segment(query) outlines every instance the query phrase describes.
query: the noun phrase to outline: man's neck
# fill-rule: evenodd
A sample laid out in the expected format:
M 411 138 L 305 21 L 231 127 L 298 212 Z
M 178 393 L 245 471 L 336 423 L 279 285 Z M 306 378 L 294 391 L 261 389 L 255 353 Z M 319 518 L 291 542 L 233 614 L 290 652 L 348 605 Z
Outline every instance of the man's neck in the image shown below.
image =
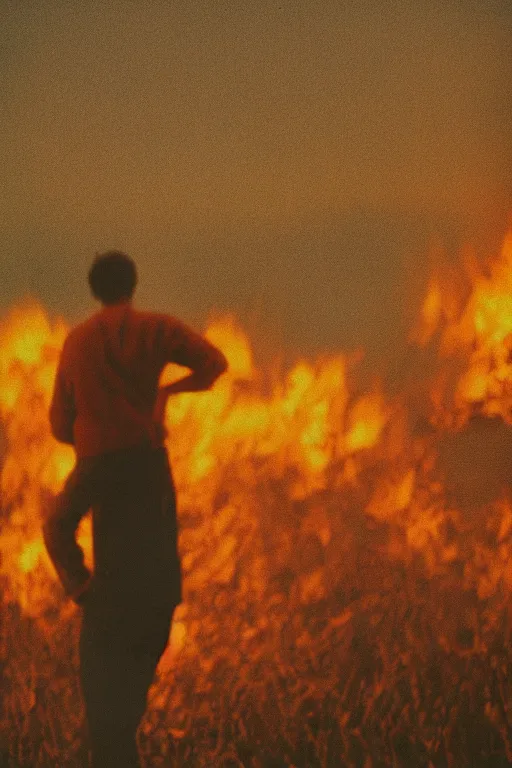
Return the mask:
M 132 307 L 132 299 L 125 299 L 127 300 L 122 300 L 118 302 L 110 304 L 103 304 L 101 307 L 101 311 L 112 312 L 128 307 Z

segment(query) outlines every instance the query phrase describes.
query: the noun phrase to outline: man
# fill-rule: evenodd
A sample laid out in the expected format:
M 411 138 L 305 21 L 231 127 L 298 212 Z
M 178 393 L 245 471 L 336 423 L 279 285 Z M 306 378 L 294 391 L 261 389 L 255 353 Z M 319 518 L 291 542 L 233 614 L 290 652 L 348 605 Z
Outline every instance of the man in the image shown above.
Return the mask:
M 173 316 L 134 310 L 132 299 L 138 276 L 133 261 L 123 252 L 109 251 L 96 257 L 87 276 L 93 296 L 101 302 L 101 309 L 69 333 L 62 348 L 50 409 L 50 425 L 55 439 L 75 446 L 77 462 L 43 527 L 46 546 L 67 595 L 84 607 L 80 644 L 81 676 L 94 768 L 134 768 L 139 766 L 135 733 L 146 706 L 146 698 L 158 661 L 166 647 L 174 610 L 182 600 L 180 559 L 178 554 L 175 491 L 164 442 L 163 417 L 168 395 L 209 389 L 228 366 L 224 354 Z M 77 525 L 90 507 L 93 515 L 94 574 L 89 573 L 76 540 Z M 167 362 L 189 367 L 190 374 L 158 390 L 159 377 Z

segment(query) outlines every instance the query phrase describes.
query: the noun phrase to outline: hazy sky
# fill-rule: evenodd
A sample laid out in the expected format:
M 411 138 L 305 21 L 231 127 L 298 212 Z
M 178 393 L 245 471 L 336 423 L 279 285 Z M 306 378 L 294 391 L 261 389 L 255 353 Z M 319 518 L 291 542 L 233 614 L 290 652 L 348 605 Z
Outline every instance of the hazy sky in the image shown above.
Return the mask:
M 233 311 L 252 334 L 256 347 L 277 339 L 287 348 L 305 353 L 365 345 L 371 354 L 391 354 L 404 333 L 404 307 L 424 281 L 430 238 L 441 236 L 452 250 L 468 239 L 482 252 L 499 247 L 512 207 L 512 83 L 512 4 L 495 0 L 395 0 L 391 3 L 331 0 L 162 1 L 54 2 L 3 0 L 0 6 L 2 186 L 0 256 L 0 313 L 28 292 L 74 323 L 97 308 L 89 293 L 85 275 L 95 252 L 112 246 L 126 250 L 137 262 L 140 282 L 135 299 L 139 307 L 171 312 L 201 328 L 212 309 Z

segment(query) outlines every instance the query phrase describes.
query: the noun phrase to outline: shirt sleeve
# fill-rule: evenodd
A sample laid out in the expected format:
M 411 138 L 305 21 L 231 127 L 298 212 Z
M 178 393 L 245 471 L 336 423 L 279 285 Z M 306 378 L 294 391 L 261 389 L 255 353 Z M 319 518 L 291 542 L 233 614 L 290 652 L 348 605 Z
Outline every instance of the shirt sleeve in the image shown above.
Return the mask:
M 170 317 L 166 319 L 164 337 L 164 351 L 166 362 L 174 363 L 189 368 L 194 371 L 205 371 L 215 367 L 225 367 L 226 359 L 222 352 L 199 334 L 177 319 Z
M 58 441 L 72 445 L 74 444 L 73 429 L 76 413 L 73 388 L 66 371 L 66 362 L 67 358 L 65 341 L 61 354 L 57 370 L 49 413 L 50 422 L 52 434 Z

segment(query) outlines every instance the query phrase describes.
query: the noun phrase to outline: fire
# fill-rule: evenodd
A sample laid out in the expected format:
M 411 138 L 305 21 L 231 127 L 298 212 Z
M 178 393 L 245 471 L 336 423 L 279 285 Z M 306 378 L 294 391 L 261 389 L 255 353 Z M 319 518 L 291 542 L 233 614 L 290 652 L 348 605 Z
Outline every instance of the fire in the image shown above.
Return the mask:
M 380 454 L 387 455 L 390 463 L 382 478 L 375 476 L 373 490 L 365 505 L 366 514 L 404 530 L 409 547 L 428 551 L 440 537 L 444 513 L 441 506 L 419 496 L 418 487 L 425 483 L 425 474 L 408 453 L 413 441 L 398 413 L 404 405 L 387 401 L 381 385 L 357 397 L 350 394 L 348 381 L 354 367 L 349 355 L 295 363 L 284 379 L 264 394 L 261 372 L 255 369 L 250 341 L 231 315 L 213 321 L 204 333 L 225 352 L 231 368 L 210 392 L 181 395 L 168 403 L 166 417 L 169 434 L 169 450 L 183 504 L 210 508 L 221 489 L 226 472 L 235 467 L 250 481 L 254 460 L 266 463 L 269 477 L 286 478 L 289 497 L 298 501 L 327 488 L 333 481 L 338 490 L 348 484 L 357 488 L 362 471 Z M 58 491 L 74 463 L 73 449 L 55 442 L 48 431 L 47 413 L 59 352 L 68 329 L 62 318 L 52 322 L 42 306 L 33 301 L 9 311 L 0 328 L 0 413 L 6 431 L 7 449 L 1 470 L 2 506 L 11 510 L 1 539 L 2 569 L 9 577 L 14 595 L 24 593 L 23 606 L 28 613 L 34 610 L 23 582 L 28 573 L 37 573 L 42 584 L 49 584 L 48 600 L 59 591 L 50 588 L 54 575 L 41 543 L 39 523 L 50 498 Z M 485 401 L 484 411 L 509 417 L 512 329 L 512 236 L 506 237 L 500 259 L 488 266 L 489 277 L 477 273 L 468 299 L 455 313 L 453 291 L 445 302 L 440 282 L 434 279 L 429 283 L 415 339 L 424 344 L 440 330 L 440 359 L 466 349 L 468 363 L 455 383 L 454 402 L 456 409 Z M 203 571 L 193 568 L 194 554 L 184 554 L 186 565 L 190 560 L 191 579 L 198 583 L 213 576 L 226 584 L 233 575 L 238 541 L 236 534 L 227 535 L 215 522 L 217 545 Z M 234 517 L 245 502 L 230 501 L 216 513 L 215 521 Z M 91 554 L 89 523 L 83 523 L 80 536 L 90 560 Z M 170 365 L 162 374 L 162 382 L 170 381 L 179 371 Z M 328 524 L 317 534 L 326 541 L 331 532 Z M 443 394 L 438 380 L 438 399 L 440 413 Z M 392 469 L 398 455 L 401 468 Z
M 34 570 L 43 551 L 43 542 L 39 539 L 37 539 L 25 545 L 19 559 L 19 566 L 24 573 L 27 573 Z
M 374 396 L 370 397 L 366 396 L 359 399 L 354 405 L 350 414 L 350 421 L 351 425 L 346 437 L 346 444 L 348 451 L 352 452 L 375 446 L 379 439 L 386 420 L 385 409 L 381 398 Z
M 165 418 L 169 436 L 167 445 L 179 497 L 180 548 L 185 578 L 185 598 L 175 615 L 168 651 L 160 666 L 163 677 L 178 664 L 195 664 L 202 681 L 222 665 L 222 654 L 215 656 L 204 644 L 216 626 L 215 614 L 233 610 L 241 649 L 248 659 L 258 658 L 258 642 L 280 631 L 294 647 L 305 651 L 322 641 L 300 621 L 292 629 L 284 619 L 289 612 L 302 617 L 324 604 L 332 607 L 326 631 L 336 638 L 349 636 L 375 597 L 347 607 L 335 602 L 351 579 L 375 580 L 374 594 L 382 587 L 371 569 L 379 567 L 386 575 L 399 565 L 432 585 L 442 579 L 461 600 L 489 600 L 512 591 L 512 502 L 506 479 L 497 482 L 495 494 L 484 502 L 463 504 L 453 489 L 442 448 L 446 436 L 465 436 L 476 417 L 506 429 L 512 421 L 512 235 L 508 233 L 499 256 L 480 267 L 466 255 L 459 272 L 432 276 L 410 342 L 433 349 L 438 363 L 426 408 L 427 430 L 417 430 L 408 408 L 408 392 L 390 396 L 381 380 L 364 392 L 357 390 L 357 355 L 344 354 L 298 361 L 281 377 L 256 367 L 250 340 L 232 315 L 215 319 L 204 332 L 226 354 L 231 368 L 209 392 L 180 395 L 168 402 Z M 30 301 L 11 309 L 0 323 L 0 426 L 5 447 L 0 459 L 0 574 L 6 586 L 2 598 L 5 605 L 17 604 L 48 639 L 59 621 L 70 621 L 75 609 L 65 602 L 41 540 L 41 519 L 74 464 L 74 451 L 51 438 L 47 415 L 59 353 L 69 326 L 60 318 L 52 319 L 40 303 Z M 486 646 L 474 626 L 475 602 L 464 616 L 464 637 L 474 653 Z M 437 635 L 440 648 L 457 648 L 460 627 L 450 632 L 450 611 L 444 611 L 447 626 Z M 90 519 L 80 527 L 79 539 L 92 566 Z M 365 703 L 368 713 L 385 689 L 382 677 Z M 180 375 L 172 365 L 162 373 L 162 384 Z M 473 458 L 463 464 L 468 480 L 475 469 Z
M 438 330 L 440 334 L 439 350 L 443 359 L 458 359 L 465 365 L 456 382 L 451 382 L 452 392 L 446 406 L 459 412 L 463 419 L 468 418 L 474 403 L 481 403 L 485 414 L 499 414 L 505 421 L 510 422 L 510 384 L 512 373 L 512 234 L 507 233 L 499 257 L 479 266 L 474 259 L 466 255 L 465 263 L 456 278 L 462 288 L 456 298 L 452 285 L 447 284 L 443 290 L 436 279 L 430 283 L 424 303 L 420 323 L 411 337 L 425 345 Z

